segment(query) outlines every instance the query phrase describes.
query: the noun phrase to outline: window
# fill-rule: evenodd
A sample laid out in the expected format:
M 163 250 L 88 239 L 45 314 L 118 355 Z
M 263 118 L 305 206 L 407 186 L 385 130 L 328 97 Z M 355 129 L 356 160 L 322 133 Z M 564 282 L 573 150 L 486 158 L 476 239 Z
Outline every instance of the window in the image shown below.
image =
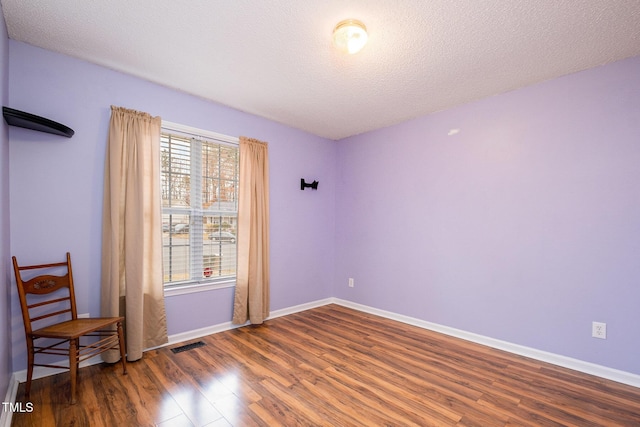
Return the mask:
M 236 274 L 236 247 L 237 225 L 239 152 L 237 139 L 170 123 L 163 122 L 161 136 L 161 176 L 163 227 L 163 256 L 165 289 L 206 284 L 234 283 Z

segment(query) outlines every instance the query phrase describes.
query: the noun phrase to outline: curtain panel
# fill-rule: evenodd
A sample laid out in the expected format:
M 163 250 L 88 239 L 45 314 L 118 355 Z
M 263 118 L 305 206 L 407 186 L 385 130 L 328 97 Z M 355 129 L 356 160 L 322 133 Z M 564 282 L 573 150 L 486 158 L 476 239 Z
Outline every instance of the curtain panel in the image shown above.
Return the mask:
M 239 137 L 240 155 L 240 178 L 238 214 L 237 261 L 237 274 L 234 301 L 233 324 L 243 324 L 248 320 L 253 324 L 261 324 L 269 315 L 270 292 L 269 287 L 270 274 L 269 257 L 269 185 L 268 144 L 251 138 Z
M 161 191 L 160 186 L 160 137 L 161 119 L 142 112 L 112 106 L 105 167 L 103 215 L 101 303 L 102 316 L 124 316 L 127 353 L 127 359 L 131 361 L 140 359 L 145 348 L 154 347 L 168 342 L 163 290 Z M 103 360 L 112 363 L 119 359 L 117 352 L 106 353 Z

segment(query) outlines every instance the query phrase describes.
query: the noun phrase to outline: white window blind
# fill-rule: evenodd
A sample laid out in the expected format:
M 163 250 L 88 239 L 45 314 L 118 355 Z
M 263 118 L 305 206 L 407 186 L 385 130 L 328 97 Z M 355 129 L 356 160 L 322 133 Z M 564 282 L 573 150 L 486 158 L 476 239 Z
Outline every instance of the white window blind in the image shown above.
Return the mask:
M 161 136 L 161 182 L 162 188 L 164 287 L 199 285 L 205 283 L 227 282 L 236 278 L 236 253 L 239 153 L 237 138 L 230 137 L 170 123 L 163 122 Z

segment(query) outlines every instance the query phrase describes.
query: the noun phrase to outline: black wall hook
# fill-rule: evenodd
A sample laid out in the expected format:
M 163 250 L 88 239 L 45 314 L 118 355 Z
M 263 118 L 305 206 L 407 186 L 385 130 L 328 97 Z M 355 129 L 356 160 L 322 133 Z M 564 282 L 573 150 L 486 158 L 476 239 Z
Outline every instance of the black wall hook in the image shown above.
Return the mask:
M 311 183 L 305 183 L 305 179 L 301 179 L 301 190 L 303 190 L 306 188 L 312 188 L 313 190 L 317 190 L 318 186 L 318 181 L 314 181 Z

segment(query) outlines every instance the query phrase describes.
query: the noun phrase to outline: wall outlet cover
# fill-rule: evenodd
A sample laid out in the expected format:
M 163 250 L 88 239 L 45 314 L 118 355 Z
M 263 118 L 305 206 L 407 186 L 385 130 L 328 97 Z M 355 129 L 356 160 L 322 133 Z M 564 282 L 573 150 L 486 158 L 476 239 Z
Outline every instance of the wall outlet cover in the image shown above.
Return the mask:
M 602 339 L 606 339 L 606 323 L 600 322 L 592 322 L 592 337 Z

